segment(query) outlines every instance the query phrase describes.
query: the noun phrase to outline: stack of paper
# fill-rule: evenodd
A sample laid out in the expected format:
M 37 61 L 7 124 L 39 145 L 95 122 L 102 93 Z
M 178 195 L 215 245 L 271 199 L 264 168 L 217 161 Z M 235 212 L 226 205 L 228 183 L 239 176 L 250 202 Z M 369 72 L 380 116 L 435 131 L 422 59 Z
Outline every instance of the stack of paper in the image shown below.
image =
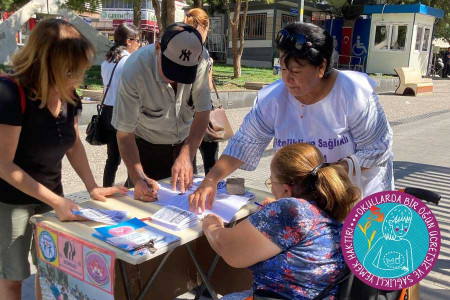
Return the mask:
M 99 209 L 91 207 L 86 207 L 88 208 L 83 208 L 79 210 L 72 209 L 73 214 L 78 215 L 87 219 L 97 222 L 113 225 L 122 222 L 125 218 L 128 212 L 123 211 Z
M 170 244 L 180 239 L 179 237 L 157 229 L 148 225 L 137 218 L 131 219 L 116 225 L 94 228 L 97 232 L 92 235 L 114 246 L 129 252 L 132 254 L 145 254 L 145 251 L 141 251 L 142 249 L 146 249 L 153 253 L 157 250 Z
M 152 222 L 156 224 L 167 228 L 171 230 L 178 231 L 194 226 L 198 224 L 198 218 L 196 214 L 192 212 L 173 206 L 169 205 L 161 209 L 152 216 Z

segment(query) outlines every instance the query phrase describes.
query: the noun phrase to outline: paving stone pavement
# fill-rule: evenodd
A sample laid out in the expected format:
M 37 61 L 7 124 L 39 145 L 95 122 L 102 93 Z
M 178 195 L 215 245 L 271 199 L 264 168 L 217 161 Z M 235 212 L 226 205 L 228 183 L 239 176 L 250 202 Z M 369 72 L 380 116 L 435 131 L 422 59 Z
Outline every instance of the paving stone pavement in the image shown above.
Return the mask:
M 421 299 L 447 299 L 450 292 L 450 221 L 448 217 L 450 210 L 450 142 L 449 134 L 450 125 L 450 80 L 434 81 L 434 94 L 415 97 L 399 96 L 391 93 L 378 95 L 394 133 L 394 169 L 397 189 L 409 186 L 426 188 L 440 193 L 443 197 L 439 206 L 429 205 L 438 220 L 442 237 L 442 244 L 439 259 L 432 271 L 421 283 Z M 232 175 L 246 178 L 246 185 L 255 188 L 264 189 L 264 182 L 269 176 L 269 165 L 273 153 L 271 144 L 266 150 L 257 169 L 252 172 L 238 170 Z M 106 147 L 92 146 L 84 143 L 91 167 L 97 182 L 101 184 L 104 164 L 106 157 Z M 63 164 L 63 184 L 66 196 L 84 190 L 82 183 L 65 158 Z M 250 108 L 227 109 L 227 115 L 234 130 L 238 128 Z M 34 299 L 34 275 L 24 282 L 22 299 Z M 116 183 L 123 183 L 126 178 L 126 169 L 122 163 L 117 174 Z M 192 294 L 185 294 L 176 299 L 193 299 Z M 84 127 L 80 127 L 80 135 L 83 141 L 85 137 Z M 227 143 L 220 143 L 220 153 L 225 147 Z M 201 157 L 197 157 L 197 162 L 202 162 Z M 201 171 L 203 166 L 198 166 Z

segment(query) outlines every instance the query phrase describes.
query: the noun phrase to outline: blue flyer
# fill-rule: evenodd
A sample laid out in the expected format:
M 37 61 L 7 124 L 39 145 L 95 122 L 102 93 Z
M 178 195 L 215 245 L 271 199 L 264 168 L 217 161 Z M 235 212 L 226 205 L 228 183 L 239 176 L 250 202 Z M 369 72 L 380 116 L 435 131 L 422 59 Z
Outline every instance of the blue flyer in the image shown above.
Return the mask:
M 179 237 L 152 227 L 137 218 L 133 218 L 124 222 L 114 225 L 96 228 L 95 229 L 97 232 L 92 235 L 112 245 L 134 254 L 146 254 L 142 251 L 136 251 L 141 247 L 148 245 L 152 246 L 148 248 L 153 248 L 158 249 L 168 245 L 180 239 Z

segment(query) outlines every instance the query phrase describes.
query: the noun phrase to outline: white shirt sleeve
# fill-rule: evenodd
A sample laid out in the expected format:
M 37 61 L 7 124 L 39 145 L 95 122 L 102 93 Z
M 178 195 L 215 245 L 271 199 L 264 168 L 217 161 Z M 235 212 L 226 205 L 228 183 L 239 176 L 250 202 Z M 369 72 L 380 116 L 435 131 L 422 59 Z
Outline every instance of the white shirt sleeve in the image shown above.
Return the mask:
M 356 145 L 356 152 L 355 154 L 358 158 L 362 167 L 369 168 L 376 166 L 384 166 L 391 157 L 392 153 L 393 132 L 389 125 L 387 119 L 376 94 L 373 92 L 367 100 L 366 105 L 362 110 L 353 114 L 348 117 L 350 131 Z
M 229 142 L 223 154 L 234 157 L 245 163 L 239 168 L 250 171 L 255 170 L 266 148 L 274 136 L 275 132 L 273 126 L 273 122 L 270 122 L 271 116 L 262 113 L 264 111 L 260 106 L 260 102 L 257 98 L 254 105 L 249 113 L 248 113 L 239 129 Z

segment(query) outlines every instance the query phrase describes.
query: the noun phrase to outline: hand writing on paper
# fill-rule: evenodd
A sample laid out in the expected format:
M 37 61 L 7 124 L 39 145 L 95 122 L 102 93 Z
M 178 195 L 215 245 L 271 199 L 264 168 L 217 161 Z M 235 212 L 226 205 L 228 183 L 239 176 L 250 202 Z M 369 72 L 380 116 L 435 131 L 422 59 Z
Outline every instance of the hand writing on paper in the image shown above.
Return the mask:
M 260 203 L 263 207 L 258 208 L 258 210 L 261 210 L 262 208 L 267 205 L 277 200 L 273 199 L 275 198 L 269 197 L 267 197 L 262 201 Z
M 157 182 L 156 181 L 149 178 L 143 174 L 141 175 L 145 177 L 139 180 L 135 183 L 134 198 L 134 199 L 139 200 L 145 202 L 152 202 L 157 200 L 157 194 L 159 187 Z
M 202 212 L 205 211 L 205 207 L 212 210 L 212 205 L 215 197 L 217 193 L 217 183 L 209 179 L 205 178 L 196 191 L 189 196 L 189 204 L 190 210 L 198 214 L 200 213 L 199 208 L 200 208 Z

